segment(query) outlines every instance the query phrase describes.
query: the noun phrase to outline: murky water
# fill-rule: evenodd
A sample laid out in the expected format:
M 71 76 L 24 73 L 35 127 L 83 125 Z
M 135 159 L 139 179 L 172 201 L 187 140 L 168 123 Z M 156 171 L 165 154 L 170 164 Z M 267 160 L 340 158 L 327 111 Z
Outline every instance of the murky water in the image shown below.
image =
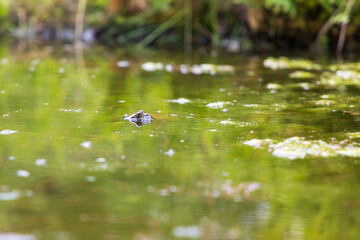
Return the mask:
M 0 179 L 0 239 L 39 240 L 72 240 L 77 239 L 98 240 L 132 239 L 136 240 L 165 239 L 360 239 L 360 195 L 359 190 L 360 164 L 359 89 L 357 65 L 328 66 L 304 62 L 278 63 L 279 59 L 231 56 L 210 58 L 206 56 L 192 58 L 177 54 L 112 52 L 96 48 L 73 54 L 70 46 L 33 48 L 22 52 L 3 44 L 0 50 L 0 143 L 1 168 Z M 149 113 L 155 120 L 140 127 L 123 118 L 140 110 Z M 197 65 L 209 62 L 213 65 Z

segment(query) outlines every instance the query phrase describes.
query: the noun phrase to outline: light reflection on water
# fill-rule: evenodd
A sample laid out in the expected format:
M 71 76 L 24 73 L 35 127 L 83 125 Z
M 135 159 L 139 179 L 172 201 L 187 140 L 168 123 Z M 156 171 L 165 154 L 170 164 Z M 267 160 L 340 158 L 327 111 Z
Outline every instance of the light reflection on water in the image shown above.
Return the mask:
M 0 231 L 4 234 L 18 233 L 19 239 L 74 239 L 174 239 L 179 238 L 210 239 L 357 239 L 360 235 L 358 216 L 359 193 L 355 190 L 359 181 L 358 158 L 334 155 L 324 158 L 310 155 L 292 160 L 273 156 L 268 147 L 260 141 L 258 149 L 245 145 L 247 141 L 270 139 L 277 143 L 297 136 L 307 138 L 306 144 L 321 140 L 333 145 L 340 144 L 344 148 L 350 144 L 357 146 L 358 120 L 354 111 L 359 105 L 356 86 L 339 89 L 316 85 L 317 79 L 312 78 L 305 80 L 314 85 L 300 84 L 305 79 L 289 78 L 286 70 L 278 72 L 264 68 L 260 58 L 231 56 L 211 59 L 199 56 L 184 62 L 183 56 L 158 54 L 155 62 L 145 55 L 141 58 L 123 54 L 117 55 L 101 50 L 85 50 L 84 63 L 75 64 L 75 56 L 55 48 L 52 54 L 40 50 L 18 53 L 4 46 L 0 49 L 1 104 L 0 153 L 1 158 L 0 189 Z M 123 118 L 142 109 L 156 119 L 140 128 Z M 325 96 L 333 96 L 330 104 L 321 104 Z M 234 66 L 234 72 L 230 71 L 228 65 Z M 208 72 L 199 75 L 199 70 Z

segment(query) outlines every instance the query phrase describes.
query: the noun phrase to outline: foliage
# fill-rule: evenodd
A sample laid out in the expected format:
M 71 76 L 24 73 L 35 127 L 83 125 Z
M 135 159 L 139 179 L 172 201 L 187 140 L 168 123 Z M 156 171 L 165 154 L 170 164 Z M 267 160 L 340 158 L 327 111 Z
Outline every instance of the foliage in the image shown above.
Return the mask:
M 360 22 L 360 15 L 354 13 L 360 9 L 360 2 L 356 1 L 349 6 L 349 1 L 337 0 L 321 0 L 317 1 L 295 0 L 215 0 L 207 1 L 183 0 L 179 1 L 169 0 L 96 0 L 87 2 L 85 26 L 100 29 L 99 38 L 105 42 L 116 44 L 137 44 L 149 35 L 155 36 L 148 44 L 161 46 L 168 45 L 176 45 L 182 42 L 188 50 L 192 46 L 202 46 L 210 44 L 214 47 L 220 46 L 224 40 L 235 40 L 240 41 L 243 48 L 249 43 L 255 43 L 260 40 L 272 42 L 274 46 L 299 45 L 310 46 L 321 27 L 333 13 L 337 12 L 331 19 L 331 27 L 336 29 L 339 24 L 350 23 L 349 34 L 354 36 L 348 40 L 355 42 L 357 37 L 354 33 Z M 17 27 L 35 29 L 39 31 L 46 29 L 60 30 L 73 28 L 76 11 L 77 0 L 42 0 L 36 1 L 16 0 L 12 1 L 4 0 L 0 2 L 0 25 L 5 29 Z M 336 30 L 327 32 L 327 35 L 318 40 L 330 45 L 338 38 Z M 182 16 L 176 24 L 172 24 L 172 19 L 177 12 L 182 12 Z M 158 34 L 152 33 L 161 26 L 171 26 Z M 309 25 L 310 20 L 313 24 Z
M 7 21 L 9 11 L 10 7 L 10 0 L 4 0 L 0 1 L 0 28 L 3 29 L 9 27 L 10 24 Z M 0 32 L 1 34 L 1 29 Z
M 297 10 L 296 5 L 293 0 L 260 0 L 256 1 L 248 0 L 237 0 L 233 1 L 236 3 L 240 3 L 248 5 L 250 7 L 255 8 L 264 7 L 272 11 L 276 14 L 278 14 L 282 12 L 288 14 L 292 17 L 295 17 Z

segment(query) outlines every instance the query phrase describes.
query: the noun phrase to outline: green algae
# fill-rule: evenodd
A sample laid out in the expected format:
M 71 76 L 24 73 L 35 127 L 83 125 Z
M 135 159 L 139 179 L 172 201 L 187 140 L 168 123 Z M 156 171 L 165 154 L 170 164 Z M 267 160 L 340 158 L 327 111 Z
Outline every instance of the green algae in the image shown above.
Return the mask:
M 320 70 L 322 69 L 321 65 L 314 63 L 311 61 L 303 59 L 291 59 L 286 57 L 272 58 L 274 57 L 269 57 L 263 61 L 265 62 L 263 63 L 264 67 L 269 68 L 273 70 L 284 69 L 295 69 L 314 70 Z
M 360 138 L 360 132 L 353 132 L 351 133 L 347 133 L 347 136 L 349 136 L 349 138 Z
M 273 90 L 277 90 L 282 88 L 283 86 L 281 84 L 275 83 L 268 83 L 266 86 L 267 89 Z
M 230 102 L 218 101 L 216 102 L 212 102 L 207 104 L 206 107 L 208 107 L 214 109 L 220 109 L 224 108 L 225 105 L 233 104 Z
M 225 125 L 230 125 L 240 127 L 248 127 L 257 125 L 257 123 L 255 122 L 242 122 L 236 121 L 229 119 L 225 120 L 223 120 L 219 122 L 220 124 Z
M 359 71 L 360 69 L 360 63 L 358 62 L 350 62 L 346 63 L 336 63 L 328 65 L 327 68 L 328 69 L 332 71 L 343 70 L 352 70 Z
M 316 87 L 316 85 L 306 82 L 300 82 L 302 83 L 298 83 L 295 85 L 303 89 L 304 90 L 308 91 L 309 90 Z
M 338 102 L 334 100 L 328 100 L 323 99 L 319 100 L 315 100 L 311 102 L 313 104 L 319 106 L 333 106 L 337 104 Z
M 234 66 L 230 65 L 219 65 L 207 63 L 188 65 L 190 64 L 183 64 L 175 65 L 171 63 L 153 62 L 146 62 L 141 65 L 142 70 L 149 72 L 161 71 L 172 72 L 179 72 L 183 74 L 192 74 L 197 75 L 208 74 L 212 75 L 221 74 L 233 74 L 235 70 Z M 126 61 L 121 61 L 117 63 L 120 68 L 127 67 L 131 64 Z
M 289 74 L 289 76 L 290 78 L 299 79 L 311 78 L 315 78 L 317 75 L 311 72 L 303 71 L 296 71 Z
M 347 70 L 348 71 L 339 70 L 335 72 L 325 72 L 321 74 L 320 79 L 320 83 L 323 85 L 337 86 L 346 85 L 355 85 L 359 86 L 360 84 L 360 72 Z
M 320 140 L 305 140 L 305 138 L 297 137 L 291 137 L 293 138 L 288 138 L 283 141 L 277 141 L 269 139 L 254 139 L 248 140 L 243 142 L 243 144 L 257 148 L 263 147 L 267 146 L 270 152 L 275 156 L 281 158 L 286 158 L 291 160 L 296 159 L 303 159 L 308 156 L 315 157 L 328 157 L 341 156 L 356 157 L 360 157 L 360 147 L 353 143 L 349 143 L 343 144 L 343 142 L 337 143 L 328 143 L 324 141 Z
M 339 98 L 337 95 L 331 94 L 323 94 L 325 95 L 321 95 L 320 98 L 325 99 L 335 100 Z
M 263 146 L 266 146 L 272 143 L 274 141 L 270 139 L 250 139 L 252 140 L 247 140 L 242 143 L 244 144 L 255 148 L 259 148 Z
M 313 79 L 316 81 L 316 85 L 334 86 L 349 85 L 353 85 L 360 86 L 360 63 L 355 62 L 351 63 L 335 63 L 327 66 L 323 66 L 319 64 L 313 62 L 309 60 L 301 59 L 292 59 L 284 57 L 275 58 L 269 57 L 263 61 L 263 65 L 267 68 L 277 71 L 287 69 L 303 69 L 301 70 L 295 71 L 289 74 L 289 79 Z M 312 70 L 312 72 L 308 71 L 301 71 L 304 70 Z

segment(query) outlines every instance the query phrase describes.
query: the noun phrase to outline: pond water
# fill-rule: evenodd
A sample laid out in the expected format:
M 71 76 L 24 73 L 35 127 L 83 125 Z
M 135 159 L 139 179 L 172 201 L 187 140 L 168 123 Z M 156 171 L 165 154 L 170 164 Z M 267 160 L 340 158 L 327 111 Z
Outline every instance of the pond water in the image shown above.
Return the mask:
M 182 54 L 127 51 L 119 50 L 113 52 L 95 47 L 74 54 L 70 45 L 37 47 L 22 50 L 13 45 L 3 44 L 0 48 L 0 157 L 0 239 L 39 240 L 110 240 L 125 239 L 144 240 L 167 239 L 360 239 L 360 164 L 359 90 L 360 86 L 360 65 L 353 63 L 339 65 L 281 58 L 264 58 L 253 56 L 224 56 L 210 57 L 206 55 L 191 57 Z M 123 118 L 140 110 L 150 114 L 155 120 L 140 127 Z

